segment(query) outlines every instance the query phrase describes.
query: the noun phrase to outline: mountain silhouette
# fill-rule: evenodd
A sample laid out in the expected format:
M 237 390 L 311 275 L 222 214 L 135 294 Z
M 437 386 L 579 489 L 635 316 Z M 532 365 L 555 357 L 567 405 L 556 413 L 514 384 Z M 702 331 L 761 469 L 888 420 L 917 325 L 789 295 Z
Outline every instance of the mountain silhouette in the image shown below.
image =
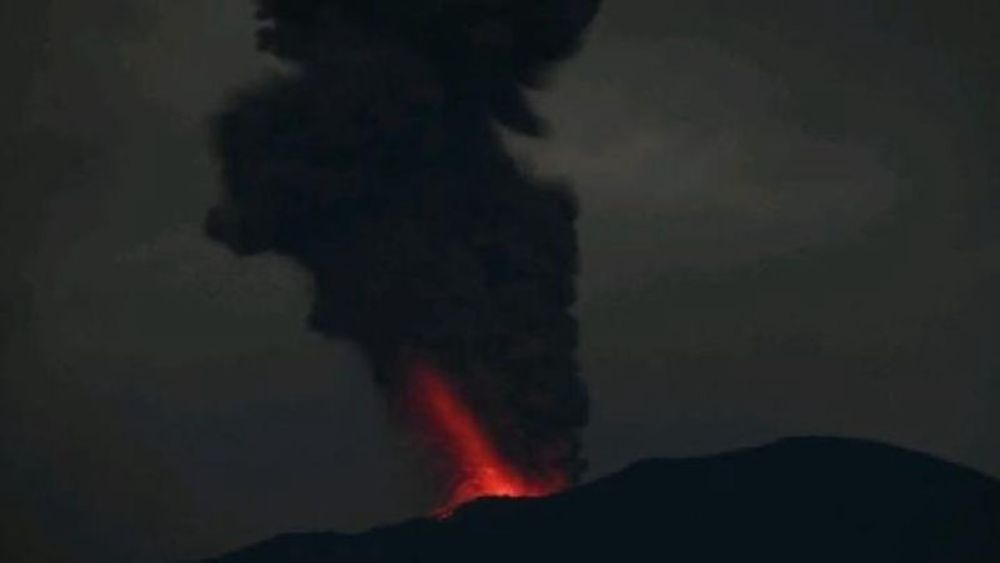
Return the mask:
M 483 499 L 466 505 L 444 520 L 421 518 L 352 535 L 331 532 L 287 534 L 202 563 L 429 562 L 568 562 L 573 561 L 660 562 L 873 562 L 1000 563 L 1000 482 L 985 475 L 926 455 L 874 442 L 833 438 L 792 438 L 761 446 L 700 458 L 644 460 L 609 476 L 553 496 L 531 499 Z

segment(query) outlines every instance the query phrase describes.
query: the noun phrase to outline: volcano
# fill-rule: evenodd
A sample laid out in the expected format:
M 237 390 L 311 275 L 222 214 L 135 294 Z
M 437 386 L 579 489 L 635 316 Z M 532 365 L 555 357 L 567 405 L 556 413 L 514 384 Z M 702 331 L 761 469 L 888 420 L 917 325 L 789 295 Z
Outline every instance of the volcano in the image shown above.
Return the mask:
M 1000 561 L 1000 482 L 978 472 L 918 453 L 868 441 L 828 438 L 790 438 L 764 446 L 698 458 L 645 460 L 604 478 L 549 496 L 533 498 L 485 498 L 463 505 L 446 518 L 420 518 L 354 535 L 331 532 L 287 534 L 202 563 L 389 563 L 630 561 L 699 562 L 876 562 L 995 563 Z
M 441 472 L 452 476 L 447 499 L 434 511 L 437 516 L 443 518 L 448 516 L 459 506 L 483 497 L 537 497 L 554 493 L 568 486 L 565 476 L 557 472 L 544 476 L 529 475 L 512 463 L 498 450 L 490 433 L 444 376 L 427 362 L 416 362 L 412 368 L 408 380 L 407 390 L 402 394 L 410 416 L 433 450 L 437 451 L 447 470 Z

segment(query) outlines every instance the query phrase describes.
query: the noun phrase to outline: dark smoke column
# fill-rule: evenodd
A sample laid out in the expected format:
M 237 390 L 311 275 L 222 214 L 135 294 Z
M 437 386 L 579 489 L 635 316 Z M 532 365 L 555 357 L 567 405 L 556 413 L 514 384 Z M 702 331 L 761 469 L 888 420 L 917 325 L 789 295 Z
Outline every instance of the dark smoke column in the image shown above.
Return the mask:
M 576 364 L 577 324 L 571 313 L 578 267 L 575 231 L 575 201 L 567 186 L 530 177 L 508 154 L 497 131 L 501 126 L 525 135 L 542 136 L 545 126 L 526 101 L 524 89 L 539 86 L 552 66 L 574 53 L 601 0 L 258 0 L 259 47 L 290 64 L 288 72 L 244 92 L 216 120 L 216 145 L 222 161 L 225 186 L 223 201 L 208 213 L 207 234 L 241 254 L 276 252 L 294 259 L 314 276 L 316 297 L 309 325 L 328 336 L 350 338 L 364 346 L 391 404 L 405 414 L 410 389 L 406 379 L 414 363 L 435 365 L 487 429 L 502 455 L 527 476 L 559 474 L 572 483 L 583 469 L 579 433 L 587 418 L 587 395 Z

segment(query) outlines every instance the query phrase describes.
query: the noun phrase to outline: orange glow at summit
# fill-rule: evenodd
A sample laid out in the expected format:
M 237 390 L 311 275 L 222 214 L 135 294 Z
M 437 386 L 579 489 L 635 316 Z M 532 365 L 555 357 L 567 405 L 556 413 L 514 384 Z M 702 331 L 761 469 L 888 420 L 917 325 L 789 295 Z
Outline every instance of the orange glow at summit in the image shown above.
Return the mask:
M 450 382 L 435 367 L 423 362 L 411 364 L 407 384 L 409 408 L 420 420 L 439 455 L 444 456 L 451 479 L 451 486 L 447 500 L 433 512 L 437 517 L 447 517 L 459 506 L 481 497 L 537 497 L 557 492 L 567 486 L 567 479 L 559 474 L 540 479 L 530 476 L 504 457 L 494 443 L 489 433 Z

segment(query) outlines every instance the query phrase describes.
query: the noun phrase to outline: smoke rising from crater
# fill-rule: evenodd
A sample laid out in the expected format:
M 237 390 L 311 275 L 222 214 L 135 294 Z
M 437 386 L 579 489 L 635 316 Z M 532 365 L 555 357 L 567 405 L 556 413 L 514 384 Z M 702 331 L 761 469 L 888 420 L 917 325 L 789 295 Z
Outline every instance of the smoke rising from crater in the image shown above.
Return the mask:
M 576 204 L 568 185 L 532 177 L 507 153 L 500 136 L 500 126 L 530 136 L 542 136 L 546 126 L 524 97 L 526 89 L 541 86 L 552 67 L 575 52 L 601 0 L 258 0 L 259 47 L 290 64 L 288 72 L 244 91 L 216 118 L 216 146 L 222 162 L 225 187 L 222 202 L 208 213 L 206 232 L 242 255 L 273 251 L 295 260 L 313 276 L 316 296 L 308 324 L 325 335 L 354 339 L 368 352 L 378 381 L 394 404 L 399 401 L 408 364 L 428 360 L 445 373 L 489 429 L 504 455 L 529 475 L 558 471 L 573 481 L 585 467 L 579 452 L 579 433 L 587 418 L 587 395 L 576 364 L 577 324 L 572 312 L 578 260 L 575 226 Z

